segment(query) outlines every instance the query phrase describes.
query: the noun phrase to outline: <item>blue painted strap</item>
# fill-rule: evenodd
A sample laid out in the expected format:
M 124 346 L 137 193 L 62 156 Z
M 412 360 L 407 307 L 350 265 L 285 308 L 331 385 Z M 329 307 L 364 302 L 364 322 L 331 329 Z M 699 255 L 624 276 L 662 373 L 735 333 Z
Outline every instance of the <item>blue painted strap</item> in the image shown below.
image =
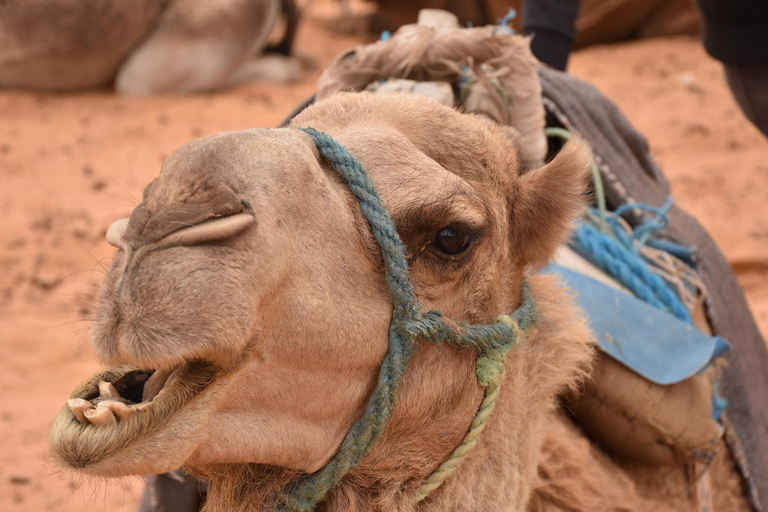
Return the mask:
M 700 331 L 696 327 L 625 292 L 602 283 L 590 277 L 558 265 L 546 270 L 561 277 L 566 284 L 577 292 L 576 299 L 579 306 L 585 311 L 591 328 L 602 351 L 648 380 L 661 385 L 667 385 L 682 381 L 706 368 L 712 360 L 731 348 L 727 341 L 718 337 L 712 337 Z

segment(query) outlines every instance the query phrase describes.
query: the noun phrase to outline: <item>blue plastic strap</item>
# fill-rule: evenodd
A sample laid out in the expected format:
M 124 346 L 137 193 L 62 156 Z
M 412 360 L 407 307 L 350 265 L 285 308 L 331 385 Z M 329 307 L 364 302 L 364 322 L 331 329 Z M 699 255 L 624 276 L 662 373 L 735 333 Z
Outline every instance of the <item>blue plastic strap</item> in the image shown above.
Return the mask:
M 591 328 L 602 351 L 651 382 L 667 385 L 682 381 L 704 369 L 714 359 L 730 348 L 729 343 L 722 338 L 709 336 L 692 325 L 627 293 L 556 264 L 548 269 L 544 273 L 556 273 L 571 288 L 576 291 L 576 301 L 586 314 Z

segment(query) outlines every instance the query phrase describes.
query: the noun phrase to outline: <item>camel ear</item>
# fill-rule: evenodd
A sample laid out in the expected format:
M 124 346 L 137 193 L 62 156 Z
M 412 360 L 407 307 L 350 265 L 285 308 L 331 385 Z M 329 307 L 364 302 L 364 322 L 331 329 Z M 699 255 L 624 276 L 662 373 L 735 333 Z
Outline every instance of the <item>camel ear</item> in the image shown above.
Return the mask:
M 541 268 L 550 260 L 559 244 L 564 242 L 575 221 L 580 215 L 587 203 L 590 177 L 591 152 L 586 143 L 578 137 L 574 137 L 564 146 L 551 162 L 542 167 L 528 172 L 520 177 L 518 192 L 513 199 L 512 212 L 512 232 L 513 252 L 518 254 L 525 265 Z

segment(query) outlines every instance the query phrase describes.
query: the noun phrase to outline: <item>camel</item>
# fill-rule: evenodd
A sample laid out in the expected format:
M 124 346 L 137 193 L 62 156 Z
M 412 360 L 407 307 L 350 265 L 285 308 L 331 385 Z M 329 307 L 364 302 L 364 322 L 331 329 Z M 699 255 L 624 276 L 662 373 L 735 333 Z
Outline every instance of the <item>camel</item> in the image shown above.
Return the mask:
M 422 502 L 414 502 L 415 490 L 462 441 L 483 397 L 475 375 L 475 351 L 447 344 L 418 343 L 397 395 L 390 422 L 374 448 L 327 493 L 317 509 L 331 511 L 693 510 L 691 488 L 682 468 L 642 466 L 617 460 L 589 439 L 561 404 L 562 395 L 577 392 L 589 373 L 595 352 L 592 336 L 570 293 L 553 277 L 536 273 L 550 260 L 587 201 L 590 152 L 577 138 L 568 142 L 548 164 L 527 170 L 520 159 L 520 137 L 514 130 L 418 96 L 337 93 L 307 108 L 285 128 L 225 132 L 188 143 L 168 158 L 129 219 L 118 220 L 106 235 L 119 250 L 103 283 L 92 339 L 100 359 L 112 368 L 90 378 L 61 410 L 51 430 L 52 451 L 62 465 L 87 475 L 110 477 L 168 472 L 179 467 L 210 482 L 206 512 L 268 510 L 294 481 L 323 467 L 333 457 L 376 384 L 393 312 L 379 249 L 356 200 L 301 126 L 326 132 L 358 159 L 372 178 L 405 245 L 411 282 L 423 310 L 439 309 L 450 322 L 489 323 L 519 307 L 524 280 L 534 298 L 537 319 L 508 356 L 496 408 L 478 442 L 455 472 Z M 711 467 L 715 510 L 749 510 L 725 448 Z
M 84 1 L 60 0 L 12 0 L 0 2 L 0 87 L 54 90 L 67 90 L 111 86 L 120 94 L 143 95 L 205 91 L 229 87 L 252 80 L 292 80 L 301 76 L 301 64 L 290 55 L 297 22 L 297 13 L 293 0 L 230 0 L 215 2 L 195 0 Z M 283 39 L 275 46 L 268 46 L 270 34 L 282 11 L 286 14 L 287 23 Z

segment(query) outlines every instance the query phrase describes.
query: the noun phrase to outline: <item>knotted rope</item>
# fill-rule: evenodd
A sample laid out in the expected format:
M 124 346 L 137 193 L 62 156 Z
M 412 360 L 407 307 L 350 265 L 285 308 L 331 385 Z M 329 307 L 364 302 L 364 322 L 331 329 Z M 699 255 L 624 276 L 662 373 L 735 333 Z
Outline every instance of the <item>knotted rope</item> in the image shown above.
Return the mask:
M 598 208 L 587 211 L 586 220 L 578 224 L 573 233 L 570 245 L 574 250 L 627 288 L 639 298 L 660 309 L 667 311 L 686 322 L 692 323 L 692 319 L 688 308 L 680 297 L 673 292 L 668 283 L 672 278 L 666 279 L 668 273 L 656 271 L 644 258 L 650 251 L 645 245 L 651 235 L 668 225 L 667 213 L 672 204 L 671 196 L 661 208 L 639 203 L 624 204 L 611 213 L 607 211 L 600 171 L 593 160 L 592 165 L 593 180 Z M 632 210 L 641 210 L 656 215 L 653 219 L 642 224 L 632 231 L 620 216 Z M 548 137 L 556 137 L 566 140 L 571 138 L 571 133 L 561 128 L 548 128 L 544 131 Z M 681 272 L 682 276 L 676 280 L 690 279 L 689 275 Z M 667 255 L 664 262 L 673 258 Z
M 639 298 L 658 308 L 669 312 L 688 323 L 692 323 L 690 313 L 681 300 L 670 288 L 662 277 L 651 271 L 648 265 L 642 258 L 623 246 L 616 240 L 605 234 L 600 232 L 590 224 L 583 223 L 579 225 L 575 231 L 572 240 L 572 246 L 576 251 L 629 289 Z
M 521 334 L 535 319 L 534 302 L 527 283 L 523 283 L 520 307 L 510 315 L 503 315 L 492 324 L 482 325 L 455 324 L 446 322 L 439 311 L 422 312 L 409 279 L 409 270 L 404 247 L 393 222 L 383 205 L 372 181 L 361 164 L 343 147 L 328 135 L 312 128 L 300 128 L 313 139 L 319 151 L 344 181 L 355 196 L 381 250 L 385 268 L 385 276 L 394 306 L 389 331 L 389 348 L 380 368 L 378 383 L 369 400 L 364 414 L 351 428 L 334 457 L 322 469 L 299 480 L 279 499 L 276 508 L 281 511 L 311 511 L 325 496 L 370 450 L 381 437 L 392 414 L 396 394 L 408 363 L 416 348 L 416 339 L 423 339 L 477 350 L 476 374 L 479 385 L 485 388 L 484 398 L 466 436 L 449 457 L 419 488 L 415 500 L 419 501 L 440 486 L 474 447 L 495 405 L 503 375 L 503 359 L 520 340 Z

